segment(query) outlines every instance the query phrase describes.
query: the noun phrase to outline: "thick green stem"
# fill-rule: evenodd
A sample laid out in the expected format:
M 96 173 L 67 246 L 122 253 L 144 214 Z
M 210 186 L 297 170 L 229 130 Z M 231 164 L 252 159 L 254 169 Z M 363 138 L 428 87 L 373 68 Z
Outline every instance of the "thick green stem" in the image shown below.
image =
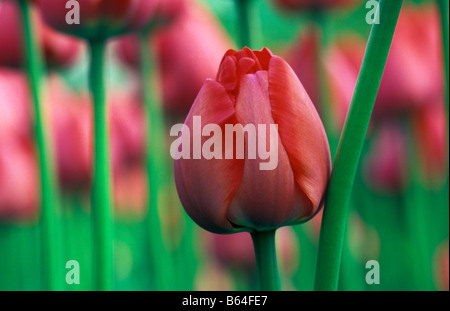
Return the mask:
M 150 245 L 153 265 L 155 276 L 155 290 L 172 290 L 174 284 L 173 265 L 172 258 L 168 252 L 168 247 L 165 245 L 158 206 L 160 192 L 163 179 L 167 173 L 166 165 L 164 158 L 164 149 L 161 149 L 164 144 L 164 118 L 158 95 L 158 87 L 154 76 L 157 71 L 154 62 L 152 52 L 149 46 L 149 31 L 142 31 L 139 38 L 142 88 L 143 92 L 143 98 L 146 114 L 146 159 L 149 188 L 148 217 L 150 234 Z
M 236 5 L 238 21 L 238 27 L 237 31 L 239 36 L 239 47 L 242 48 L 247 47 L 251 47 L 252 40 L 251 33 L 251 24 L 250 26 L 251 12 L 250 8 L 252 0 L 236 0 Z
M 337 290 L 343 242 L 347 219 L 349 202 L 355 175 L 374 104 L 394 33 L 403 0 L 381 0 L 379 3 L 380 23 L 373 25 L 348 114 L 340 140 L 335 158 L 324 209 L 319 243 L 318 256 L 316 264 L 315 285 L 315 290 Z
M 106 42 L 102 40 L 93 40 L 89 42 L 91 61 L 89 75 L 89 84 L 92 95 L 94 108 L 94 164 L 93 187 L 91 208 L 93 225 L 93 262 L 95 286 L 95 290 L 112 290 L 113 282 L 113 236 L 110 179 L 110 169 L 108 129 L 108 118 L 106 100 L 106 84 L 104 75 Z
M 275 228 L 274 230 L 264 231 L 255 231 L 251 233 L 251 235 L 254 247 L 256 262 L 259 276 L 260 284 L 260 289 L 264 291 L 280 291 L 280 282 L 279 277 L 276 257 L 275 238 Z
M 24 43 L 26 59 L 26 65 L 32 100 L 34 110 L 35 128 L 35 135 L 38 151 L 41 191 L 41 223 L 42 245 L 42 260 L 44 275 L 44 281 L 46 289 L 51 290 L 59 290 L 61 285 L 62 278 L 59 272 L 63 266 L 59 252 L 60 250 L 57 244 L 57 236 L 58 238 L 56 211 L 58 199 L 58 194 L 54 170 L 51 150 L 49 143 L 48 133 L 43 104 L 41 99 L 42 79 L 44 70 L 42 62 L 42 56 L 34 34 L 34 27 L 32 23 L 31 9 L 29 1 L 19 0 L 22 16 L 22 22 L 24 34 Z

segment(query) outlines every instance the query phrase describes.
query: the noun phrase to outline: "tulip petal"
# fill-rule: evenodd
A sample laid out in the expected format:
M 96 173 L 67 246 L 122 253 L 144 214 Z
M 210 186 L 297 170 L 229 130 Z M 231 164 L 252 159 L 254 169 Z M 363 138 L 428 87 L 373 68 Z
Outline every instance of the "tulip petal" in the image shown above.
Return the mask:
M 320 118 L 314 106 L 304 88 L 293 71 L 285 61 L 279 57 L 273 56 L 270 61 L 269 72 L 269 93 L 273 119 L 279 126 L 279 134 L 283 145 L 288 155 L 298 186 L 309 199 L 314 209 L 318 209 L 321 205 L 329 177 L 331 164 L 327 137 Z
M 258 125 L 266 125 L 266 151 L 270 145 L 270 139 L 274 139 L 275 134 L 278 138 L 278 163 L 274 170 L 261 170 L 260 163 L 270 161 L 261 159 L 257 154 L 256 159 L 249 158 L 247 147 L 258 149 L 259 142 L 256 137 L 255 143 L 250 143 L 248 135 L 245 135 L 245 149 L 246 155 L 243 175 L 241 183 L 234 199 L 229 208 L 228 215 L 229 220 L 237 225 L 261 230 L 275 228 L 290 223 L 299 216 L 309 212 L 310 208 L 305 208 L 309 203 L 308 199 L 303 197 L 296 184 L 287 153 L 281 143 L 277 132 L 270 133 L 270 124 L 275 124 L 272 117 L 268 91 L 268 82 L 267 71 L 259 71 L 255 74 L 242 75 L 240 89 L 236 105 L 236 118 L 241 125 L 253 124 L 258 132 Z M 275 154 L 271 150 L 270 157 Z
M 241 180 L 243 168 L 243 160 L 225 159 L 223 154 L 222 159 L 214 159 L 207 160 L 203 157 L 199 159 L 183 159 L 175 160 L 174 166 L 176 187 L 182 204 L 189 215 L 197 224 L 205 229 L 215 233 L 228 233 L 240 231 L 230 223 L 226 217 L 227 210 Z M 235 123 L 234 112 L 234 105 L 229 95 L 221 84 L 211 80 L 207 80 L 200 91 L 184 124 L 190 128 L 190 135 L 195 135 L 193 121 L 193 116 L 201 116 L 202 128 L 207 124 L 216 124 L 223 127 L 225 123 Z M 202 144 L 206 140 L 210 137 L 202 137 Z M 193 137 L 191 136 L 191 152 L 193 144 Z

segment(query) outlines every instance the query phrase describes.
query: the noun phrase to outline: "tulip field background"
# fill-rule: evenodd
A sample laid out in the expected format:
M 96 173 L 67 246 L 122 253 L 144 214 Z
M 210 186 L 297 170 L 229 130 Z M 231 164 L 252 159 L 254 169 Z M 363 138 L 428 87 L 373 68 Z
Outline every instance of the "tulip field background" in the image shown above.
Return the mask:
M 160 101 L 164 114 L 164 134 L 158 138 L 159 150 L 153 151 L 163 159 L 160 166 L 157 212 L 149 210 L 149 196 L 152 185 L 146 166 L 146 127 L 135 47 L 129 36 L 113 38 L 108 43 L 107 66 L 113 221 L 113 290 L 255 290 L 259 288 L 251 239 L 248 233 L 216 235 L 203 230 L 188 217 L 180 203 L 174 183 L 173 162 L 168 150 L 175 137 L 169 137 L 170 126 L 183 122 L 205 78 L 215 78 L 221 59 L 228 48 L 239 49 L 242 34 L 234 0 L 185 0 L 187 9 L 177 14 L 173 21 L 157 27 L 148 42 L 157 67 L 155 83 L 147 86 Z M 361 156 L 352 191 L 339 280 L 339 290 L 385 291 L 408 290 L 449 290 L 449 225 L 448 96 L 438 0 L 405 0 L 402 9 Z M 44 120 L 48 126 L 55 173 L 57 177 L 55 252 L 57 257 L 54 279 L 57 289 L 71 291 L 94 290 L 92 220 L 90 210 L 92 139 L 92 113 L 88 87 L 89 59 L 84 41 L 55 32 L 44 24 L 36 7 L 34 20 L 45 62 Z M 0 0 L 0 290 L 48 290 L 41 239 L 43 234 L 41 218 L 39 171 L 32 106 L 21 49 L 22 34 L 14 0 Z M 287 61 L 299 77 L 322 118 L 327 133 L 332 159 L 335 154 L 371 27 L 366 20 L 366 1 L 314 10 L 287 10 L 268 0 L 252 0 L 250 14 L 250 49 L 267 48 Z M 277 256 L 282 290 L 313 291 L 321 217 L 321 212 L 307 223 L 277 229 Z M 365 265 L 370 259 L 379 262 L 380 284 L 367 284 L 366 275 L 371 269 Z M 73 260 L 79 263 L 79 284 L 70 284 L 66 279 L 73 267 L 65 264 Z

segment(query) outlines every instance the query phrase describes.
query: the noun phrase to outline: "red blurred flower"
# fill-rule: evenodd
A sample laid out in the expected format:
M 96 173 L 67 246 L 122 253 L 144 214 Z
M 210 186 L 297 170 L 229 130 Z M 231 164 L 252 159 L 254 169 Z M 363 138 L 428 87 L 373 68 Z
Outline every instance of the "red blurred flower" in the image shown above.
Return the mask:
M 0 218 L 5 219 L 28 219 L 36 216 L 38 210 L 39 200 L 39 186 L 36 155 L 30 138 L 22 138 L 12 135 L 4 135 L 0 133 Z
M 78 0 L 80 11 L 80 24 L 68 24 L 66 21 L 66 15 L 70 12 L 66 7 L 67 1 L 55 0 L 37 0 L 44 19 L 50 26 L 60 31 L 88 39 L 103 38 L 122 34 L 129 31 L 137 30 L 145 26 L 149 23 L 154 13 L 157 0 Z
M 245 48 L 240 51 L 229 50 L 223 58 L 216 80 L 207 80 L 200 91 L 184 123 L 192 132 L 194 116 L 201 116 L 203 125 L 211 123 L 224 128 L 226 124 L 278 125 L 278 166 L 272 170 L 260 170 L 261 158 L 250 159 L 245 150 L 245 159 L 227 159 L 222 153 L 222 159 L 183 159 L 175 160 L 175 178 L 178 194 L 187 213 L 203 228 L 216 233 L 230 233 L 248 230 L 265 230 L 304 221 L 316 213 L 321 205 L 330 174 L 330 156 L 327 138 L 321 121 L 305 90 L 293 71 L 282 58 L 275 56 L 266 48 L 261 51 L 255 51 Z M 202 143 L 207 139 L 203 136 Z M 248 144 L 248 137 L 244 138 Z
M 434 256 L 433 270 L 434 274 L 434 281 L 438 290 L 447 291 L 449 290 L 449 239 L 442 241 L 436 249 Z
M 274 0 L 275 4 L 284 9 L 291 10 L 298 10 L 311 9 L 326 8 L 339 6 L 352 4 L 357 2 L 357 0 Z
M 364 161 L 364 176 L 368 184 L 377 189 L 383 191 L 392 191 L 396 192 L 404 189 L 406 185 L 409 159 L 407 155 L 407 138 L 400 125 L 392 121 L 387 121 L 380 125 L 380 126 L 368 153 Z
M 13 67 L 19 67 L 23 65 L 23 59 L 24 55 L 22 26 L 20 10 L 17 3 L 13 1 L 4 1 L 0 3 L 0 46 L 5 47 L 0 50 L 0 64 Z M 50 66 L 66 66 L 72 64 L 80 54 L 82 47 L 82 43 L 78 40 L 56 32 L 47 26 L 42 22 L 41 17 L 36 10 L 32 10 L 32 15 L 38 42 L 42 47 L 46 62 Z
M 233 45 L 224 30 L 208 9 L 192 4 L 187 6 L 173 23 L 168 27 L 162 28 L 155 32 L 150 44 L 151 48 L 155 48 L 156 56 L 160 69 L 164 105 L 168 111 L 179 114 L 185 117 L 205 80 L 213 77 L 217 71 L 217 66 L 226 50 Z M 119 53 L 120 57 L 135 68 L 139 68 L 138 53 L 135 37 L 126 37 L 119 44 Z
M 436 184 L 443 180 L 448 172 L 447 162 L 446 162 L 448 151 L 448 140 L 446 130 L 446 119 L 445 108 L 443 102 L 434 104 L 434 103 L 424 105 L 424 108 L 414 112 L 413 119 L 414 133 L 416 140 L 417 150 L 423 174 L 426 179 L 432 183 Z

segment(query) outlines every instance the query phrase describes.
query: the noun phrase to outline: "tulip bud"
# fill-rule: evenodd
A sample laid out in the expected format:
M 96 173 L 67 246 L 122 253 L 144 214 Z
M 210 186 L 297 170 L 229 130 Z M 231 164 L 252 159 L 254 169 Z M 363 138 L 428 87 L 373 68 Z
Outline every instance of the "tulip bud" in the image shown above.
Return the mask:
M 180 141 L 187 143 L 181 145 L 183 156 L 175 160 L 174 168 L 177 191 L 187 213 L 204 229 L 217 233 L 232 233 L 240 231 L 268 230 L 305 221 L 314 215 L 322 205 L 330 173 L 330 155 L 327 138 L 321 121 L 309 97 L 294 72 L 282 58 L 275 56 L 266 48 L 260 51 L 253 51 L 245 47 L 242 51 L 228 50 L 222 60 L 216 80 L 206 80 L 195 101 L 185 121 L 181 135 L 174 144 Z M 214 129 L 214 156 L 199 157 L 211 143 L 206 136 L 199 137 L 194 133 L 209 133 L 208 129 Z M 221 149 L 225 127 L 230 137 L 225 137 L 225 146 Z M 272 166 L 272 157 L 276 159 L 276 165 Z M 259 150 L 256 157 L 256 142 Z M 258 127 L 258 141 L 255 131 Z
M 52 27 L 60 31 L 87 39 L 105 38 L 122 34 L 130 31 L 134 31 L 146 26 L 150 21 L 155 9 L 156 4 L 156 0 L 76 0 L 79 4 L 79 23 L 67 23 L 67 15 L 72 13 L 66 6 L 67 1 L 55 0 L 37 0 L 45 22 Z

